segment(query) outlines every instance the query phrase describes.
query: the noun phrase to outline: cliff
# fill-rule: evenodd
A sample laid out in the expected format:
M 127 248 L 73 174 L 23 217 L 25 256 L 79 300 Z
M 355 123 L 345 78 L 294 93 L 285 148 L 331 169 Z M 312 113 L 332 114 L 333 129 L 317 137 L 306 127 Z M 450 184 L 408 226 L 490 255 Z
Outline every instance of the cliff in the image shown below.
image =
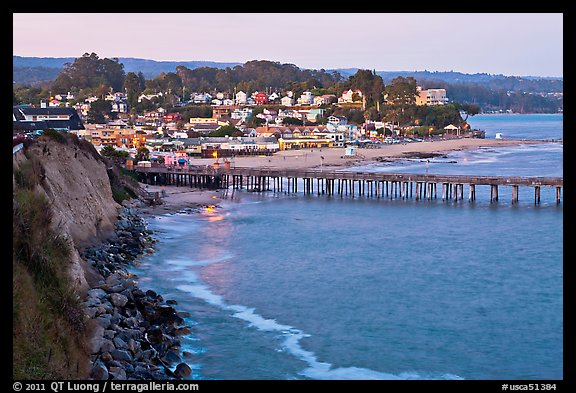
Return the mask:
M 79 251 L 112 235 L 120 206 L 114 199 L 105 162 L 90 144 L 75 137 L 48 133 L 13 155 L 13 366 L 13 378 L 85 378 L 89 371 L 89 354 L 86 350 L 91 332 L 90 326 L 86 324 L 82 302 L 90 285 L 90 280 L 97 280 L 97 272 L 80 257 Z

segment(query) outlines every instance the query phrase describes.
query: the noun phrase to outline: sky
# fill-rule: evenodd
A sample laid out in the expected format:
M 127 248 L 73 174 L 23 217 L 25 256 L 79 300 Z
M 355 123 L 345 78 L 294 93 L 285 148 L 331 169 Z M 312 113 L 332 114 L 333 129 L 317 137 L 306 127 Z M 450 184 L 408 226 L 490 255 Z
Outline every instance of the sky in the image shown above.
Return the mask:
M 563 13 L 277 13 L 61 13 L 13 13 L 13 55 L 39 57 L 79 57 L 86 52 L 95 52 L 100 58 L 127 57 L 172 61 L 209 61 L 242 63 L 252 60 L 267 60 L 293 64 L 301 68 L 316 69 L 357 68 L 381 71 L 449 71 L 526 76 L 563 76 Z

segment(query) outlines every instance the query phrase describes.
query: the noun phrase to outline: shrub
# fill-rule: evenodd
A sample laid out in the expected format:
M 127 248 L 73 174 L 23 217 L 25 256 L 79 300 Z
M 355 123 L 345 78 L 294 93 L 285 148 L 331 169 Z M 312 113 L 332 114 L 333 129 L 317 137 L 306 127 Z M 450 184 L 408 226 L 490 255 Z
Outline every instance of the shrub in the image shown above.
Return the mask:
M 42 136 L 44 136 L 51 139 L 56 141 L 59 143 L 63 144 L 67 144 L 68 141 L 66 137 L 63 133 L 57 131 L 51 128 L 49 128 L 42 133 Z

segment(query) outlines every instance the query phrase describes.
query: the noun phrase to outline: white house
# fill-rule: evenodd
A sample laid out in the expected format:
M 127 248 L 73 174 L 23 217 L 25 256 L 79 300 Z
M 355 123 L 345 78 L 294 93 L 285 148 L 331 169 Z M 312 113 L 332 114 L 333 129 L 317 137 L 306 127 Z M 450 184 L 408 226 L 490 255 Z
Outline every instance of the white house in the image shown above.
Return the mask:
M 290 97 L 288 96 L 284 96 L 281 100 L 281 105 L 286 106 L 292 106 L 294 104 L 294 100 Z
M 305 93 L 304 91 L 298 100 L 297 99 L 298 104 L 303 105 L 310 105 L 314 103 L 314 95 L 309 91 L 305 91 Z
M 354 90 L 350 89 L 349 90 L 345 90 L 342 94 L 342 96 L 338 98 L 338 103 L 351 103 L 355 102 L 353 98 L 354 94 L 357 94 L 359 98 L 362 98 L 362 92 L 358 89 Z
M 343 116 L 333 116 L 333 115 L 328 117 L 327 122 L 336 126 L 343 125 L 347 125 L 347 118 Z
M 235 98 L 235 102 L 240 105 L 248 103 L 247 102 L 247 95 L 245 92 L 241 91 L 240 91 L 236 93 Z

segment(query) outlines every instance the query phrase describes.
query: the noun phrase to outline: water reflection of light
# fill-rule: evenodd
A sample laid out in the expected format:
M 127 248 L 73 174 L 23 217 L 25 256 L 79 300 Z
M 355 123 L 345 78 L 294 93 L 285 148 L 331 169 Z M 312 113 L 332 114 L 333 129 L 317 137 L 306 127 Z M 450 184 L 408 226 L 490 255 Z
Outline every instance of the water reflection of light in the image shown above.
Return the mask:
M 213 222 L 220 221 L 224 219 L 224 215 L 218 212 L 215 205 L 209 205 L 204 208 L 204 214 L 206 215 L 209 222 Z

